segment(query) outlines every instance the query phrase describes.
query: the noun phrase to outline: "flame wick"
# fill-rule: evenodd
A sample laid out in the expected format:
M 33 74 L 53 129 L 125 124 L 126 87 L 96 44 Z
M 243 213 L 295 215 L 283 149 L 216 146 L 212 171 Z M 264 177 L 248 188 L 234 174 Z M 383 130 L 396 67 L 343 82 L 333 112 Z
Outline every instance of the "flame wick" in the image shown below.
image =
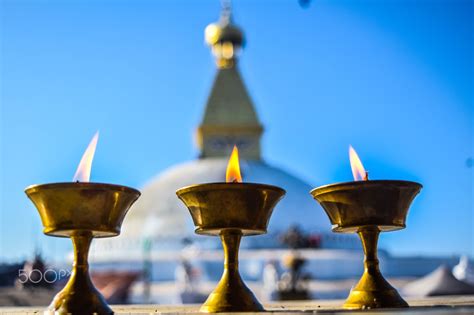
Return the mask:
M 99 136 L 99 132 L 97 131 L 90 142 L 83 155 L 81 159 L 75 174 L 73 178 L 73 182 L 89 182 L 91 173 L 92 163 L 96 148 Z
M 234 145 L 227 167 L 226 172 L 226 182 L 229 183 L 241 183 L 242 179 L 240 169 L 238 150 L 236 146 Z
M 365 169 L 358 155 L 352 146 L 350 146 L 349 149 L 349 156 L 352 173 L 355 181 L 367 181 L 368 179 L 368 173 Z

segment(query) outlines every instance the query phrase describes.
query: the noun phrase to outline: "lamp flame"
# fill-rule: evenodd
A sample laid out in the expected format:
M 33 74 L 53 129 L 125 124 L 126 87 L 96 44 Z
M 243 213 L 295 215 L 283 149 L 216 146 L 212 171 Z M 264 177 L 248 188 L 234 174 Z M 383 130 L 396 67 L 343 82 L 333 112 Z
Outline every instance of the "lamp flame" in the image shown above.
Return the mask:
M 363 165 L 358 155 L 352 146 L 350 146 L 349 149 L 349 153 L 350 163 L 353 175 L 355 181 L 359 181 L 368 180 L 368 174 Z
M 90 182 L 90 176 L 93 158 L 95 153 L 99 135 L 99 132 L 97 131 L 90 142 L 82 157 L 75 174 L 73 178 L 74 182 L 78 181 L 79 182 Z
M 228 163 L 226 173 L 226 182 L 241 183 L 242 179 L 240 169 L 238 150 L 235 144 Z

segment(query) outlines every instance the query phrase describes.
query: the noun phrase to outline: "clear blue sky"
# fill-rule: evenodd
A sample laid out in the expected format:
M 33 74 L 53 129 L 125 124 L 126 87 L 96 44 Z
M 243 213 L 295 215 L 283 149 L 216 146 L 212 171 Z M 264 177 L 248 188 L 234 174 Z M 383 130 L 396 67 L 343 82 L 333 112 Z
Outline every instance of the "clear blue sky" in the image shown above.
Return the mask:
M 373 179 L 402 179 L 419 181 L 425 186 L 409 213 L 407 230 L 382 235 L 382 245 L 396 255 L 432 255 L 473 254 L 473 167 L 469 167 L 468 159 L 473 157 L 473 2 L 460 0 L 374 1 L 315 0 L 305 10 L 296 1 L 266 1 L 234 0 L 235 22 L 245 30 L 247 45 L 242 55 L 240 68 L 266 129 L 263 154 L 267 161 L 297 174 L 315 186 L 352 179 L 347 154 L 349 143 L 355 147 Z M 46 255 L 60 257 L 70 246 L 69 240 L 44 237 L 38 214 L 24 194 L 23 189 L 30 184 L 71 180 L 84 149 L 97 129 L 101 133 L 92 172 L 92 180 L 140 187 L 152 176 L 174 164 L 195 158 L 198 154 L 191 136 L 199 122 L 215 71 L 213 60 L 203 38 L 204 27 L 218 18 L 219 1 L 85 0 L 51 1 L 1 0 L 1 64 L 0 259 L 14 259 L 30 256 L 36 243 L 40 244 Z

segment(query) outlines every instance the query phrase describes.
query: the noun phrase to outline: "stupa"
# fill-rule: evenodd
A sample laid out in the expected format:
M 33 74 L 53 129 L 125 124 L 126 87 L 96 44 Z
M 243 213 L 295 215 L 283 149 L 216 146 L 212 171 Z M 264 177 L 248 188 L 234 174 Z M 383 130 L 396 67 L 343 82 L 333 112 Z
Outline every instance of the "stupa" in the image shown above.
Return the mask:
M 111 256 L 110 258 L 127 255 L 136 250 L 140 250 L 145 242 L 152 242 L 151 248 L 159 247 L 168 250 L 183 248 L 182 241 L 185 237 L 196 239 L 193 223 L 186 208 L 176 196 L 175 192 L 178 188 L 197 183 L 224 182 L 227 163 L 234 144 L 238 147 L 241 163 L 241 169 L 244 182 L 264 183 L 283 187 L 287 192 L 285 197 L 275 209 L 269 224 L 269 236 L 249 239 L 244 242 L 243 247 L 269 248 L 282 246 L 275 234 L 284 232 L 291 226 L 297 225 L 309 233 L 321 233 L 331 235 L 329 222 L 323 211 L 313 201 L 309 193 L 313 186 L 289 172 L 268 164 L 262 157 L 262 138 L 264 129 L 238 67 L 239 56 L 245 43 L 244 32 L 234 23 L 229 7 L 223 7 L 219 21 L 205 27 L 205 39 L 214 56 L 217 70 L 200 125 L 196 129 L 195 138 L 199 153 L 196 159 L 173 166 L 152 177 L 141 189 L 142 195 L 130 211 L 122 227 L 122 234 L 112 242 L 102 241 L 95 248 L 93 258 Z M 333 235 L 328 240 L 332 242 L 337 241 Z

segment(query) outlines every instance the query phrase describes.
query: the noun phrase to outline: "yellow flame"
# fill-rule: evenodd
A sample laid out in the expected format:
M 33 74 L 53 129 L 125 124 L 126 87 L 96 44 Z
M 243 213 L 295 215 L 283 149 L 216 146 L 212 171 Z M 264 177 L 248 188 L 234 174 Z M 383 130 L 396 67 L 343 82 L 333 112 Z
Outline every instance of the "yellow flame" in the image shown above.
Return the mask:
M 78 181 L 81 182 L 90 182 L 90 176 L 93 158 L 95 153 L 99 135 L 99 132 L 97 131 L 90 142 L 82 157 L 75 174 L 73 180 L 74 182 Z
M 228 163 L 226 173 L 226 182 L 236 182 L 241 183 L 242 179 L 240 171 L 240 166 L 239 161 L 238 150 L 236 146 L 234 146 L 233 150 Z
M 356 181 L 368 180 L 368 174 L 365 169 L 358 155 L 352 146 L 350 146 L 349 149 L 349 153 L 350 163 L 354 179 Z

